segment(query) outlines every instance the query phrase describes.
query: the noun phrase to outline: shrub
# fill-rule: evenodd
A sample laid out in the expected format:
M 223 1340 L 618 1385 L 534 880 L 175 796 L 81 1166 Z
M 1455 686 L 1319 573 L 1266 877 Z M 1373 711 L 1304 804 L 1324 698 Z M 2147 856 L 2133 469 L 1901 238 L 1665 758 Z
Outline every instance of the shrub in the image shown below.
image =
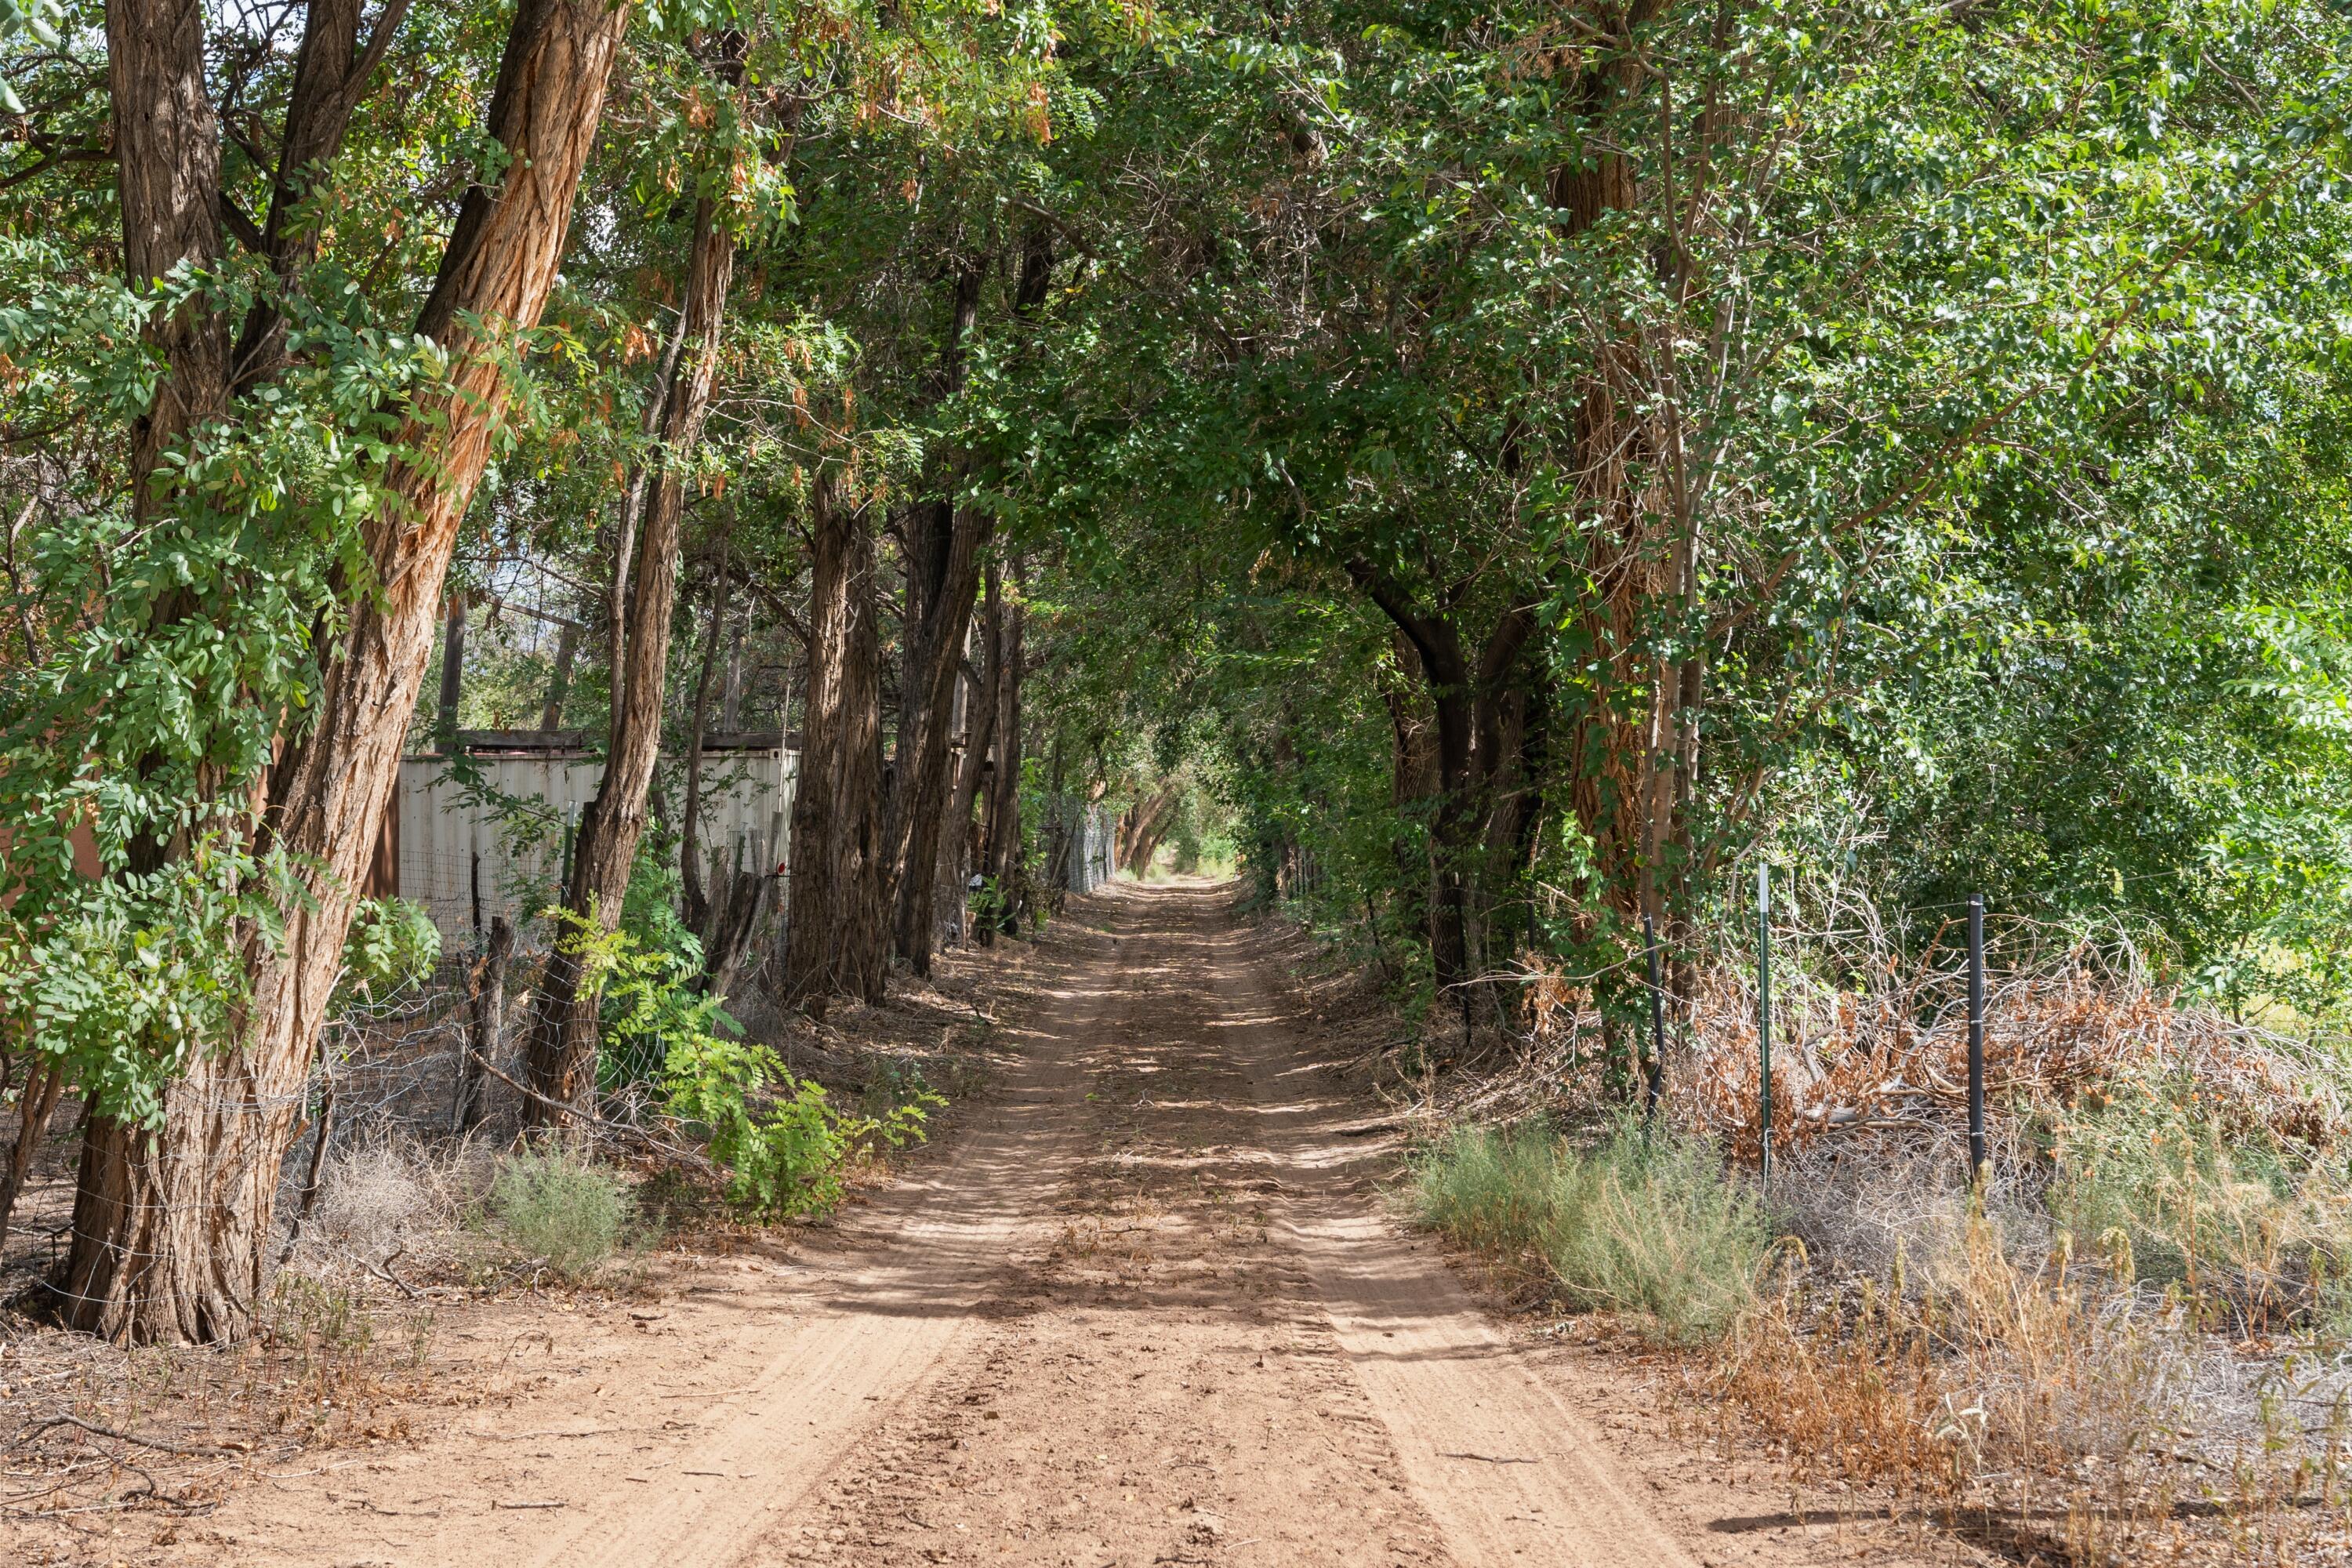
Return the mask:
M 582 1278 L 611 1256 L 623 1244 L 630 1226 L 634 1204 L 623 1182 L 569 1148 L 554 1145 L 501 1160 L 490 1189 L 488 1206 L 494 1219 L 518 1247 L 568 1278 Z
M 344 1258 L 379 1260 L 409 1246 L 412 1240 L 449 1217 L 437 1177 L 415 1146 L 372 1143 L 338 1153 L 322 1172 L 314 1212 L 304 1233 L 307 1243 Z
M 944 1101 L 924 1089 L 876 1116 L 845 1116 L 835 1109 L 821 1085 L 793 1077 L 768 1047 L 698 1033 L 671 1046 L 666 1059 L 664 1087 L 671 1112 L 708 1130 L 711 1156 L 731 1168 L 730 1196 L 750 1207 L 784 1215 L 823 1214 L 841 1201 L 843 1170 L 861 1148 L 877 1142 L 893 1148 L 921 1139 L 928 1108 Z
M 1492 1258 L 1540 1268 L 1571 1305 L 1636 1316 L 1659 1338 L 1689 1342 L 1719 1338 L 1751 1302 L 1769 1236 L 1757 1199 L 1726 1176 L 1713 1146 L 1685 1136 L 1620 1122 L 1591 1148 L 1578 1148 L 1541 1127 L 1459 1131 L 1417 1162 L 1414 1192 L 1421 1223 Z
M 1532 1260 L 1552 1213 L 1558 1147 L 1550 1134 L 1532 1127 L 1507 1132 L 1483 1128 L 1462 1128 L 1454 1131 L 1415 1163 L 1413 1190 L 1419 1222 L 1465 1247 L 1500 1262 L 1523 1265 Z
M 376 1001 L 429 974 L 440 958 L 441 939 L 427 910 L 416 901 L 394 898 L 362 900 L 356 906 L 344 952 L 344 973 L 338 993 L 338 1005 L 347 1005 L 353 1000 Z
M 696 989 L 698 969 L 671 953 L 648 949 L 626 928 L 604 933 L 592 922 L 560 910 L 553 912 L 569 927 L 562 944 L 581 959 L 585 984 L 600 997 L 604 1024 L 601 1075 L 609 1085 L 644 1080 L 656 1085 L 668 1112 L 704 1133 L 711 1157 L 730 1169 L 730 1197 L 751 1208 L 779 1215 L 823 1214 L 841 1201 L 843 1171 L 858 1152 L 877 1142 L 894 1148 L 922 1139 L 927 1110 L 945 1102 L 918 1084 L 910 1097 L 872 1116 L 844 1115 L 820 1085 L 793 1076 L 767 1046 L 730 1037 L 740 1032 L 714 998 Z

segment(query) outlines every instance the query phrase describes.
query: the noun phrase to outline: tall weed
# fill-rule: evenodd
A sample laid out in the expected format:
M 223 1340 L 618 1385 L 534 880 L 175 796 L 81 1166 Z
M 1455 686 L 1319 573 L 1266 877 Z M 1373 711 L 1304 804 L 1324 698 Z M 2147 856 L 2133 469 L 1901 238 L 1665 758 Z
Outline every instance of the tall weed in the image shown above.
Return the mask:
M 745 1039 L 714 998 L 696 989 L 698 967 L 668 952 L 647 948 L 626 928 L 605 933 L 596 923 L 557 910 L 570 929 L 562 943 L 581 960 L 584 984 L 600 998 L 604 1022 L 604 1075 L 656 1085 L 666 1110 L 707 1139 L 710 1157 L 730 1169 L 730 1197 L 747 1207 L 775 1215 L 823 1214 L 840 1203 L 846 1167 L 862 1152 L 878 1144 L 894 1148 L 922 1140 L 928 1111 L 945 1101 L 920 1088 L 874 1117 L 844 1113 L 820 1085 L 790 1073 L 772 1048 Z
M 669 1110 L 683 1120 L 707 1131 L 711 1156 L 730 1167 L 730 1196 L 749 1207 L 782 1215 L 823 1214 L 840 1203 L 845 1168 L 859 1152 L 877 1142 L 895 1148 L 921 1139 L 928 1108 L 944 1102 L 929 1091 L 893 1106 L 879 1118 L 841 1113 L 820 1085 L 793 1076 L 771 1049 L 759 1044 L 699 1034 L 672 1044 L 665 1063 L 663 1079 Z
M 1701 1140 L 1620 1121 L 1591 1147 L 1578 1147 L 1538 1125 L 1510 1131 L 1465 1128 L 1433 1147 L 1415 1164 L 1414 1200 L 1421 1223 L 1507 1266 L 1540 1271 L 1565 1300 L 1580 1309 L 1626 1313 L 1661 1340 L 1692 1343 L 1720 1338 L 1750 1303 L 1770 1237 L 1759 1205 L 1741 1184 L 1727 1179 L 1715 1150 Z

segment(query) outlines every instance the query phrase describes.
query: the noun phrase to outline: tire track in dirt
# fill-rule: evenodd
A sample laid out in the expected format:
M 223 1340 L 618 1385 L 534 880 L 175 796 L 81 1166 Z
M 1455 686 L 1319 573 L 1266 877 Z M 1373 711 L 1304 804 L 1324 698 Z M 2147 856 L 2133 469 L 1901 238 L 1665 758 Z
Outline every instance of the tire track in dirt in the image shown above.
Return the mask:
M 920 1562 L 1055 1564 L 1441 1564 L 1450 1560 L 1436 1528 L 1406 1493 L 1386 1434 L 1348 1367 L 1297 1258 L 1269 1229 L 1276 1186 L 1255 1130 L 1248 1079 L 1206 1026 L 1217 1005 L 1187 942 L 1165 925 L 1175 906 L 1165 894 L 1125 892 L 1092 904 L 1121 936 L 1120 1002 L 1077 1052 L 1090 1118 L 1049 1245 L 1014 1261 L 985 1337 L 962 1346 L 857 1465 L 844 1468 L 746 1561 L 817 1562 L 869 1567 Z
M 1784 1501 L 1726 1485 L 1685 1453 L 1675 1501 L 1561 1395 L 1577 1372 L 1528 1352 L 1486 1316 L 1434 1248 L 1391 1225 L 1373 1180 L 1396 1171 L 1397 1146 L 1342 1134 L 1363 1113 L 1312 1060 L 1311 1041 L 1287 1020 L 1258 934 L 1239 924 L 1227 889 L 1117 889 L 1092 905 L 1121 933 L 1122 1000 L 1077 1051 L 1090 1121 L 1059 1205 L 1061 1232 L 1040 1255 L 1013 1259 L 985 1337 L 962 1343 L 856 1465 L 845 1465 L 743 1560 L 868 1567 L 924 1563 L 1095 1568 L 1452 1564 L 1458 1568 L 1766 1568 L 1889 1559 L 1883 1542 L 1748 1528 Z
M 1601 1438 L 1527 1367 L 1441 1257 L 1404 1237 L 1381 1214 L 1374 1175 L 1395 1168 L 1392 1141 L 1368 1142 L 1342 1129 L 1361 1119 L 1361 1108 L 1333 1092 L 1298 1056 L 1263 971 L 1234 932 L 1203 938 L 1203 962 L 1223 977 L 1220 1029 L 1248 1071 L 1266 1143 L 1286 1173 L 1281 1230 L 1304 1261 L 1350 1368 L 1390 1436 L 1414 1496 L 1439 1523 L 1454 1559 L 1465 1568 L 1533 1563 L 1652 1568 L 1698 1568 L 1699 1561 L 1624 1483 Z

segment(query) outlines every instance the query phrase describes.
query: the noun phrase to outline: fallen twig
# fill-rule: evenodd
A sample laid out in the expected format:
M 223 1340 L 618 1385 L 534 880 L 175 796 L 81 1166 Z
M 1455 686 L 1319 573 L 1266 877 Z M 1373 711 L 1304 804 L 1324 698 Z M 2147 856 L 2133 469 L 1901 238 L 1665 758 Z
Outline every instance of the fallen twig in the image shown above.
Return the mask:
M 110 1437 L 161 1451 L 182 1455 L 232 1458 L 240 1457 L 235 1451 L 217 1447 L 179 1445 L 104 1426 L 67 1413 L 58 1413 L 26 1428 L 26 1437 L 58 1426 L 71 1426 L 98 1436 Z
M 404 1245 L 396 1248 L 379 1264 L 362 1259 L 363 1267 L 371 1273 L 393 1285 L 410 1300 L 422 1300 L 420 1293 L 392 1271 L 391 1265 L 405 1251 Z

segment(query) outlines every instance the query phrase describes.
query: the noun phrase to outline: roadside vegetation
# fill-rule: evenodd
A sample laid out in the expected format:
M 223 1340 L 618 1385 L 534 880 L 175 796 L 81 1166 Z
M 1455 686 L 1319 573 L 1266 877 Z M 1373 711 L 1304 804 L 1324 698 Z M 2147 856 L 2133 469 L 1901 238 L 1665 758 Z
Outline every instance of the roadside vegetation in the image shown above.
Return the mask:
M 1577 1309 L 1621 1313 L 1672 1343 L 1719 1340 L 1753 1305 L 1769 1237 L 1761 1205 L 1745 1186 L 1727 1181 L 1713 1146 L 1666 1129 L 1652 1133 L 1622 1121 L 1583 1146 L 1538 1123 L 1507 1131 L 1458 1128 L 1423 1153 L 1414 1173 L 1413 1195 L 1420 1222 L 1522 1274 L 1531 1272 Z
M 1967 1069 L 1949 958 L 1903 970 L 1857 963 L 1857 942 L 1791 931 L 1777 964 L 1776 1157 L 1768 1188 L 1757 1169 L 1755 994 L 1736 950 L 1717 956 L 1720 1009 L 1666 1053 L 1667 1093 L 1650 1125 L 1630 1106 L 1620 1042 L 1583 999 L 1535 984 L 1518 1059 L 1422 1082 L 1431 1125 L 1404 1192 L 1416 1220 L 1482 1258 L 1521 1302 L 1612 1315 L 1625 1330 L 1678 1351 L 1688 1393 L 1737 1416 L 1713 1431 L 1725 1443 L 1769 1442 L 1823 1510 L 1871 1497 L 2012 1549 L 2076 1563 L 2322 1560 L 2346 1545 L 2344 1462 L 2352 1434 L 2351 1073 L 2326 1029 L 2290 1037 L 2232 1017 L 2212 1001 L 2155 991 L 2120 951 L 2079 943 L 1993 977 L 1989 1047 L 1991 1166 L 1971 1184 L 1959 1091 Z

